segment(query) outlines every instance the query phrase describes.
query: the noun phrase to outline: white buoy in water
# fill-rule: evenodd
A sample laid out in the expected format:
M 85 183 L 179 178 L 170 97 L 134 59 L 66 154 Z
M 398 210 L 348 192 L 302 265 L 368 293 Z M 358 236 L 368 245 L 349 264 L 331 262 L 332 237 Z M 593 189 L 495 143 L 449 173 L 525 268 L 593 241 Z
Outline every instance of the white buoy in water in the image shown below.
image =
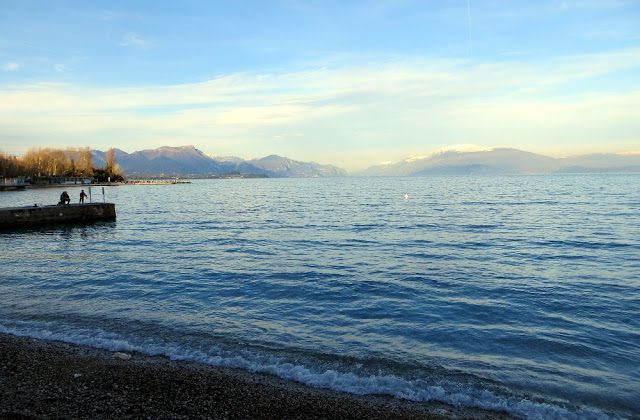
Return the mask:
M 409 197 L 408 193 L 407 195 L 406 193 L 404 196 L 405 199 L 408 199 Z

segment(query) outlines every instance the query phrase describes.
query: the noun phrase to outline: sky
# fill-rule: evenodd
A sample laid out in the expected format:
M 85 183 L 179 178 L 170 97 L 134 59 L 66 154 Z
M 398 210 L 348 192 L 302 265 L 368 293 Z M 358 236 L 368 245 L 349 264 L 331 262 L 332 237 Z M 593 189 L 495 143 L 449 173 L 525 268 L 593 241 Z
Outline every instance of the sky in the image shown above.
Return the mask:
M 257 158 L 275 154 L 297 160 L 333 164 L 352 171 L 413 156 L 425 156 L 450 145 L 469 144 L 484 148 L 511 147 L 556 157 L 605 152 L 616 153 L 640 151 L 640 0 L 483 0 L 308 0 L 96 1 L 0 0 L 0 152 L 21 156 L 31 147 L 86 147 L 103 151 L 113 147 L 129 152 L 166 146 L 192 145 L 209 155 Z

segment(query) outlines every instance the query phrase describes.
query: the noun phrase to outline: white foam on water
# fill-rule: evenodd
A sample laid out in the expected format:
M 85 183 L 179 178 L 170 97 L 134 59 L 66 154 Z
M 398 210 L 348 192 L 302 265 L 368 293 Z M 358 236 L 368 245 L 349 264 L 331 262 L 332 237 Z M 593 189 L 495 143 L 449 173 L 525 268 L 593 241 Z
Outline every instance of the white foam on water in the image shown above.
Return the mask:
M 186 349 L 176 344 L 159 342 L 148 339 L 140 339 L 138 344 L 119 334 L 96 329 L 72 328 L 49 322 L 32 322 L 0 320 L 0 333 L 68 343 L 113 351 L 139 352 L 151 355 L 163 355 L 174 360 L 191 361 L 215 366 L 239 368 L 254 372 L 269 373 L 285 379 L 299 382 L 313 387 L 330 389 L 360 395 L 383 394 L 417 402 L 440 401 L 460 407 L 473 407 L 508 412 L 516 416 L 527 419 L 590 420 L 611 419 L 606 414 L 590 408 L 572 409 L 510 396 L 498 395 L 492 391 L 443 379 L 434 384 L 421 380 L 409 380 L 391 375 L 380 375 L 362 376 L 352 373 L 318 369 L 288 362 L 278 357 L 253 354 L 233 354 L 213 347 L 207 352 L 196 349 Z

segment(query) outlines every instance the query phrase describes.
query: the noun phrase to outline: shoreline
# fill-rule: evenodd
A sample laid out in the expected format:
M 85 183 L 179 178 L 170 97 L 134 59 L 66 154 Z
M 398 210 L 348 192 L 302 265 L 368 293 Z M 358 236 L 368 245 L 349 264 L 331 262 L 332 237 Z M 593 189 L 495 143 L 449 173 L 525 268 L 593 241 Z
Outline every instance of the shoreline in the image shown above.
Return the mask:
M 151 356 L 136 352 L 125 355 L 105 350 L 0 333 L 0 418 L 44 419 L 50 418 L 172 418 L 249 419 L 473 419 L 512 419 L 507 413 L 454 406 L 438 402 L 418 403 L 385 396 L 360 396 L 331 390 L 315 388 L 266 374 L 183 361 L 173 361 L 163 356 Z

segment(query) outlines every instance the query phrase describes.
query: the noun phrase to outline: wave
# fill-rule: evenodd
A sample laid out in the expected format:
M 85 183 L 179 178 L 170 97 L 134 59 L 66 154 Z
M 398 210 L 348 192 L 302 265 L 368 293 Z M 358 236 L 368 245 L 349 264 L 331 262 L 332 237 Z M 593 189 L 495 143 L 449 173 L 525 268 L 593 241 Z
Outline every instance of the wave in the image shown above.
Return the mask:
M 152 356 L 163 356 L 178 361 L 188 361 L 215 366 L 244 369 L 251 372 L 271 374 L 287 380 L 295 381 L 312 387 L 329 389 L 359 395 L 387 395 L 416 402 L 440 401 L 459 407 L 473 407 L 496 411 L 505 411 L 517 417 L 529 419 L 595 420 L 616 418 L 595 409 L 547 402 L 507 392 L 502 392 L 496 387 L 479 385 L 480 381 L 456 380 L 440 375 L 426 379 L 407 378 L 382 372 L 367 374 L 357 373 L 359 363 L 355 363 L 353 371 L 333 367 L 329 368 L 321 363 L 300 362 L 301 358 L 286 358 L 276 352 L 258 352 L 248 347 L 232 350 L 210 345 L 208 350 L 150 337 L 127 336 L 97 328 L 93 329 L 72 327 L 54 322 L 30 321 L 17 321 L 0 319 L 0 333 L 45 340 L 64 342 L 77 345 L 113 351 L 137 352 Z

